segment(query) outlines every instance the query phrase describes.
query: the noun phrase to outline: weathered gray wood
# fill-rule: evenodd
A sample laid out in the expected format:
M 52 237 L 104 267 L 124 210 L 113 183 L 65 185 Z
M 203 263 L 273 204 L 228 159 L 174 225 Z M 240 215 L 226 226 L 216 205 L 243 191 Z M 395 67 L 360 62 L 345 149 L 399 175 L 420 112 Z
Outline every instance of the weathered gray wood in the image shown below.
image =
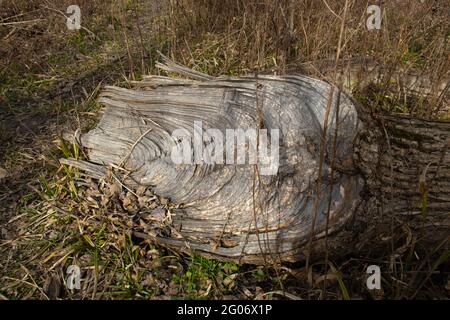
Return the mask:
M 328 214 L 328 245 L 332 254 L 344 254 L 356 249 L 357 245 L 387 230 L 393 216 L 404 221 L 421 222 L 422 227 L 435 228 L 441 238 L 448 232 L 450 205 L 450 163 L 449 159 L 450 123 L 386 117 L 377 122 L 360 111 L 364 124 L 359 121 L 356 104 L 348 97 L 324 81 L 302 76 L 251 76 L 235 78 L 224 77 L 214 78 L 168 62 L 163 68 L 167 71 L 181 73 L 197 80 L 150 76 L 135 84 L 134 90 L 107 86 L 99 99 L 106 108 L 97 127 L 81 137 L 81 144 L 86 150 L 89 161 L 63 162 L 80 168 L 88 175 L 99 179 L 104 167 L 121 168 L 127 170 L 126 183 L 131 187 L 142 185 L 152 186 L 155 193 L 183 206 L 173 214 L 173 224 L 181 236 L 155 237 L 159 243 L 186 251 L 195 250 L 207 256 L 250 263 L 261 263 L 273 261 L 297 261 L 306 259 L 312 228 L 314 232 L 312 256 L 323 254 Z M 170 154 L 175 143 L 171 133 L 176 129 L 182 128 L 192 132 L 194 121 L 203 122 L 203 129 L 216 128 L 225 134 L 225 129 L 246 128 L 280 129 L 280 164 L 277 176 L 259 176 L 254 165 L 176 165 L 171 161 Z M 324 162 L 320 173 L 319 167 L 322 137 L 325 137 Z M 333 139 L 336 131 L 336 155 L 333 159 Z M 330 115 L 325 111 L 331 96 Z

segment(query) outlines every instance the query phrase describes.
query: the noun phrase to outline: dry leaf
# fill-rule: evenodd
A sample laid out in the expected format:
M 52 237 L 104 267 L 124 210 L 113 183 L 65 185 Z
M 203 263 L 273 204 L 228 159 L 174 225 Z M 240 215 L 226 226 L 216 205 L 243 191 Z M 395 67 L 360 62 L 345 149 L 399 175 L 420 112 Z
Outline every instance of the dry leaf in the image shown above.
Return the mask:
M 9 173 L 4 169 L 0 167 L 0 183 L 4 183 L 2 182 L 8 177 Z
M 51 275 L 46 278 L 43 288 L 43 289 L 45 293 L 48 297 L 49 299 L 54 300 L 61 296 L 61 282 L 60 278 L 56 275 Z
M 332 273 L 327 273 L 329 274 L 319 276 L 315 281 L 315 285 L 317 286 L 321 284 L 322 282 L 326 281 L 326 285 L 330 285 L 336 283 L 337 279 L 337 278 L 336 274 Z

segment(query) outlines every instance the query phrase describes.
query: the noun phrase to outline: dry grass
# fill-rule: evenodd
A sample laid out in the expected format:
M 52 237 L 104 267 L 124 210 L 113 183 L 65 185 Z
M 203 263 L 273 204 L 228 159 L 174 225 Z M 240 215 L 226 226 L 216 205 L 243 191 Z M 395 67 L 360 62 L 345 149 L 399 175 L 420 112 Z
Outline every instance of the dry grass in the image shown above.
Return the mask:
M 336 81 L 332 76 L 336 50 L 338 45 L 344 2 L 335 0 L 321 1 L 299 1 L 295 0 L 275 1 L 244 1 L 228 0 L 217 2 L 202 0 L 180 0 L 172 3 L 170 52 L 173 58 L 188 66 L 213 74 L 239 74 L 257 71 L 283 73 L 297 71 Z M 349 65 L 379 65 L 383 70 L 376 84 L 380 97 L 388 96 L 389 100 L 377 101 L 372 107 L 383 107 L 384 111 L 414 114 L 423 117 L 437 117 L 445 106 L 439 95 L 443 84 L 447 83 L 450 76 L 449 41 L 450 24 L 448 14 L 449 1 L 399 1 L 382 3 L 382 26 L 380 30 L 367 30 L 366 23 L 368 1 L 350 1 L 347 17 L 345 22 L 341 55 L 340 68 L 344 73 Z M 414 74 L 429 78 L 429 89 L 439 97 L 420 101 L 405 97 L 401 81 L 407 74 Z M 371 77 L 364 70 L 364 77 Z
M 58 9 L 64 12 L 70 1 L 40 1 L 14 0 L 6 2 L 0 16 L 0 118 L 0 166 L 10 172 L 6 182 L 0 185 L 0 275 L 0 298 L 18 299 L 37 298 L 80 298 L 84 299 L 189 297 L 200 298 L 261 298 L 283 297 L 279 292 L 310 299 L 381 298 L 448 298 L 448 253 L 440 248 L 423 247 L 420 238 L 410 237 L 407 230 L 401 230 L 402 235 L 392 252 L 371 252 L 369 247 L 366 254 L 331 262 L 317 261 L 307 270 L 301 265 L 256 268 L 178 255 L 132 235 L 135 231 L 145 231 L 146 218 L 139 214 L 149 206 L 170 209 L 170 204 L 145 190 L 132 191 L 149 198 L 144 207 L 133 207 L 134 195 L 120 185 L 111 191 L 111 186 L 84 179 L 76 172 L 58 164 L 59 157 L 84 157 L 76 146 L 62 143 L 60 137 L 62 131 L 68 128 L 85 130 L 92 125 L 97 109 L 96 96 L 102 83 L 127 85 L 128 81 L 153 72 L 158 50 L 188 66 L 213 75 L 258 72 L 281 73 L 299 71 L 334 81 L 333 71 L 344 3 L 336 0 L 237 1 L 177 0 L 156 7 L 151 1 L 77 1 L 83 11 L 83 25 L 91 31 L 69 32 Z M 348 16 L 344 25 L 339 69 L 344 71 L 348 65 L 369 63 L 383 66 L 382 76 L 369 86 L 356 87 L 354 95 L 375 112 L 407 113 L 430 118 L 447 117 L 445 95 L 438 95 L 440 82 L 450 77 L 448 1 L 384 1 L 382 30 L 368 32 L 365 28 L 365 1 L 350 1 Z M 407 95 L 399 79 L 411 72 L 430 78 L 430 94 L 425 97 Z M 374 293 L 364 288 L 366 267 L 376 263 L 383 271 L 383 291 Z M 67 291 L 62 284 L 66 269 L 71 263 L 81 266 L 83 291 Z M 9 22 L 22 22 L 16 25 L 5 25 Z

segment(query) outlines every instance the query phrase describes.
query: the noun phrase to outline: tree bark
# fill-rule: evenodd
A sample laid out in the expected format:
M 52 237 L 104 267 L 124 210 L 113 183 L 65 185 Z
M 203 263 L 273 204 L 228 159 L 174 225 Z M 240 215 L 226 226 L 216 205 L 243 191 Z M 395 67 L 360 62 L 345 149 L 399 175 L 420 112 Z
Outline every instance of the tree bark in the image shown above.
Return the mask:
M 398 116 L 373 116 L 367 113 L 360 112 L 360 117 L 366 125 L 359 132 L 355 141 L 354 158 L 355 169 L 362 175 L 365 183 L 360 204 L 346 224 L 340 231 L 330 236 L 328 244 L 331 257 L 360 253 L 365 250 L 400 254 L 407 250 L 413 241 L 420 241 L 423 247 L 433 249 L 443 244 L 447 247 L 450 234 L 450 121 L 434 121 Z M 319 257 L 324 255 L 325 241 L 321 240 L 316 243 L 314 254 Z

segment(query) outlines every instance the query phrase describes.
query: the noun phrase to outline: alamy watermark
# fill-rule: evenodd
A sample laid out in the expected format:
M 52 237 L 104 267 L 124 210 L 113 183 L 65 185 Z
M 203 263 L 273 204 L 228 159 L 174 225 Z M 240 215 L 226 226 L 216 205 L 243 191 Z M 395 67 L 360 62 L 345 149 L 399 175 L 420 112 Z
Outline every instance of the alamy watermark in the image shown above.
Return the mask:
M 366 285 L 369 290 L 373 290 L 375 289 L 380 290 L 381 288 L 381 271 L 379 266 L 375 265 L 369 265 L 367 269 L 367 274 L 371 275 L 368 277 L 366 281 Z
M 67 8 L 66 13 L 71 15 L 67 17 L 67 22 L 66 22 L 68 30 L 80 30 L 81 28 L 81 10 L 79 6 L 77 5 L 71 5 Z
M 67 276 L 66 281 L 66 287 L 70 290 L 76 289 L 79 290 L 81 289 L 81 271 L 79 266 L 75 265 L 71 265 L 67 268 L 66 272 Z
M 216 164 L 239 165 L 249 164 L 257 166 L 260 175 L 277 175 L 279 164 L 279 140 L 280 136 L 279 129 L 270 129 L 270 144 L 269 141 L 269 130 L 249 128 L 241 129 L 225 129 L 225 137 L 221 130 L 212 128 L 203 130 L 203 126 L 202 121 L 194 121 L 193 133 L 186 129 L 177 129 L 173 131 L 172 136 L 176 143 L 173 148 L 171 154 L 172 161 L 176 164 Z
M 366 21 L 366 26 L 368 30 L 372 30 L 376 29 L 377 30 L 381 29 L 381 8 L 377 5 L 371 5 L 367 7 L 367 14 L 370 14 Z

